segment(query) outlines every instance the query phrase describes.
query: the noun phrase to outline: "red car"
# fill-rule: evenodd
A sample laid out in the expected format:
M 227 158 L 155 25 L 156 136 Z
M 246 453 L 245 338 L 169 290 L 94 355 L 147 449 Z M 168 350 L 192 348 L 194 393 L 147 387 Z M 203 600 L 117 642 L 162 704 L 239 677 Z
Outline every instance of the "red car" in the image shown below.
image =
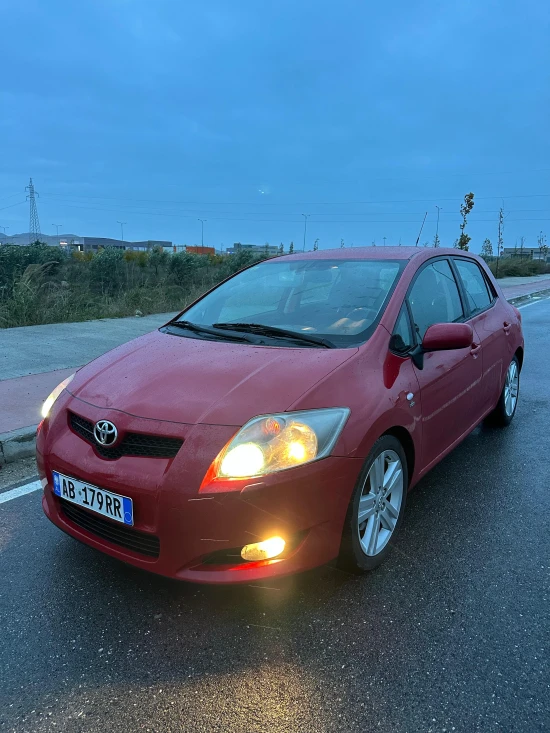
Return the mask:
M 48 519 L 71 536 L 124 562 L 177 579 L 210 583 L 249 582 L 308 569 L 338 558 L 345 566 L 366 571 L 378 565 L 388 553 L 403 516 L 407 492 L 486 417 L 501 425 L 510 424 L 516 410 L 524 348 L 520 312 L 507 302 L 482 259 L 454 249 L 380 248 L 310 252 L 272 259 L 251 266 L 220 284 L 159 330 L 120 346 L 84 367 L 60 385 L 45 403 L 37 441 L 37 460 L 44 487 L 43 507 Z

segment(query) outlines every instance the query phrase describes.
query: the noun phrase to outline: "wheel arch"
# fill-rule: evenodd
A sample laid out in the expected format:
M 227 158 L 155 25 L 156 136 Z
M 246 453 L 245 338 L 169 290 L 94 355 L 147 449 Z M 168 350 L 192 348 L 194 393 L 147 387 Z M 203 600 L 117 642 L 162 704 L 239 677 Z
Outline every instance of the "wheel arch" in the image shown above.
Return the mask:
M 394 426 L 385 431 L 384 435 L 390 435 L 396 438 L 401 444 L 403 448 L 407 462 L 408 482 L 409 487 L 410 487 L 415 467 L 415 461 L 416 459 L 414 441 L 409 431 L 405 428 L 401 426 Z
M 515 357 L 516 356 L 518 360 L 519 368 L 520 372 L 522 371 L 524 355 L 524 350 L 522 346 L 518 347 L 515 353 Z

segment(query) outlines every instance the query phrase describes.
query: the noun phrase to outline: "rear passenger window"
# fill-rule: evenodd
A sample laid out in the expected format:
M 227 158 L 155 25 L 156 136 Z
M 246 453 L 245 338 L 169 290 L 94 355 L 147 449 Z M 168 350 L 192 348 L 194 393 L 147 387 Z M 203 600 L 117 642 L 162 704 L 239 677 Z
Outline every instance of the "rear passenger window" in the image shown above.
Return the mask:
M 421 340 L 428 327 L 433 324 L 460 321 L 464 315 L 457 284 L 450 266 L 448 260 L 438 260 L 422 269 L 415 282 L 409 295 L 409 299 L 415 328 Z
M 456 266 L 465 289 L 469 308 L 472 315 L 483 310 L 489 306 L 492 301 L 492 297 L 489 292 L 485 278 L 476 262 L 459 259 L 455 259 Z

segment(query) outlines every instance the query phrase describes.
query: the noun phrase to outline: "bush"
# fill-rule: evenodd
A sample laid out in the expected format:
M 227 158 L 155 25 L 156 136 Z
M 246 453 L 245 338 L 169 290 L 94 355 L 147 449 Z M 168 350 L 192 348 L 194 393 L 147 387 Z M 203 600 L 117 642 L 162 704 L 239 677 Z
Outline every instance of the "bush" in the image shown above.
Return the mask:
M 98 252 L 90 261 L 89 270 L 91 281 L 100 288 L 101 293 L 113 293 L 120 289 L 122 283 L 124 258 L 124 252 L 118 249 L 112 248 L 106 248 Z
M 55 262 L 58 267 L 66 258 L 63 252 L 60 248 L 56 248 L 40 243 L 27 246 L 9 245 L 0 245 L 0 286 L 7 285 L 14 281 L 13 280 L 22 275 L 28 266 L 32 264 L 43 264 L 47 262 Z
M 539 260 L 512 258 L 501 258 L 498 262 L 498 278 L 522 276 L 529 276 L 541 274 L 550 273 L 550 265 Z M 497 258 L 488 263 L 493 274 L 497 275 Z
M 231 256 L 204 256 L 188 253 L 172 255 L 158 249 L 147 252 L 126 251 L 110 248 L 94 253 L 71 252 L 38 243 L 27 246 L 0 245 L 0 328 L 134 315 L 137 309 L 144 314 L 178 311 L 225 278 L 252 263 L 264 259 L 243 251 Z

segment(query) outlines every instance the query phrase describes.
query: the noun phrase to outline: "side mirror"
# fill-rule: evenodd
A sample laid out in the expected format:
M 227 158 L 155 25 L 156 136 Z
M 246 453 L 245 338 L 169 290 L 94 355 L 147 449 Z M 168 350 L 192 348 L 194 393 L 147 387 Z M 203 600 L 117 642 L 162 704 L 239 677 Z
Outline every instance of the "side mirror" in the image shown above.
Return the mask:
M 441 323 L 430 326 L 425 333 L 422 343 L 423 352 L 433 351 L 461 349 L 470 347 L 473 343 L 474 337 L 473 329 L 470 325 L 462 323 Z
M 471 347 L 474 339 L 474 335 L 472 327 L 468 324 L 454 323 L 441 323 L 430 326 L 425 333 L 422 344 L 417 346 L 411 353 L 411 357 L 413 362 L 418 369 L 422 370 L 424 365 L 424 353 L 434 351 L 453 350 Z

